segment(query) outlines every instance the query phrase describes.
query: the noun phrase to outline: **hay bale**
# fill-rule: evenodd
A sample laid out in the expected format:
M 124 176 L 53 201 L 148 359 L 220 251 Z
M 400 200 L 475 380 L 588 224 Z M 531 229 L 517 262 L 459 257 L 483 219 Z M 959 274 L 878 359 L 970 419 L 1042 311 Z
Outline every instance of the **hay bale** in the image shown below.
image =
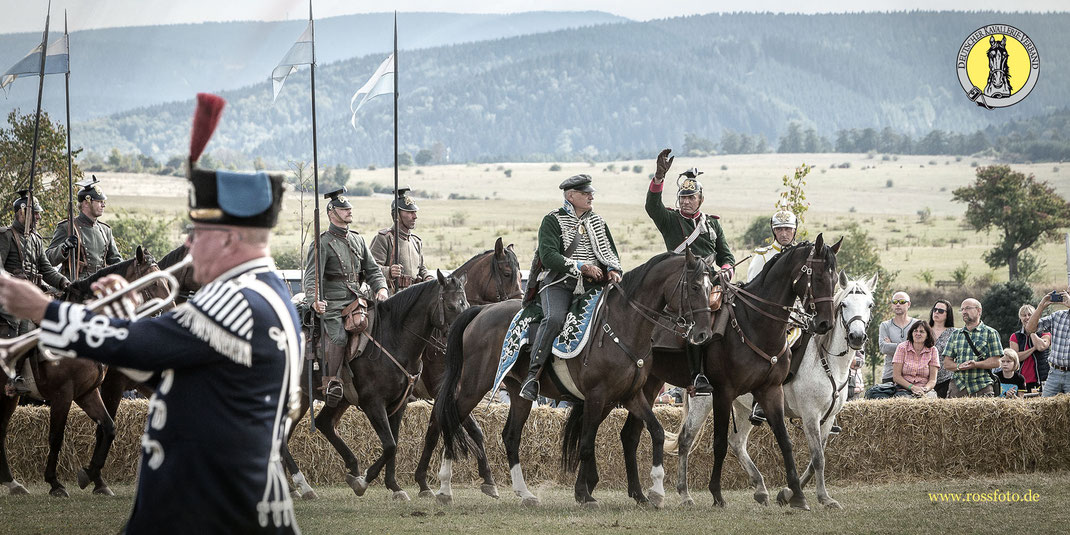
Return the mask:
M 829 441 L 827 448 L 826 477 L 835 482 L 899 481 L 928 478 L 961 477 L 1058 470 L 1070 464 L 1070 396 L 1022 401 L 996 399 L 859 401 L 847 404 L 838 419 L 845 432 Z M 574 476 L 560 471 L 560 432 L 568 412 L 539 406 L 532 410 L 519 451 L 530 486 L 546 481 L 571 486 Z M 41 481 L 47 449 L 48 408 L 21 407 L 14 415 L 7 444 L 12 470 L 21 481 Z M 103 475 L 111 483 L 129 483 L 134 479 L 147 406 L 146 401 L 123 401 L 117 420 L 117 437 Z M 319 432 L 310 432 L 308 417 L 296 424 L 289 448 L 309 481 L 315 484 L 343 484 L 346 466 Z M 627 413 L 619 408 L 609 415 L 600 429 L 595 445 L 602 485 L 623 489 L 626 479 L 619 433 Z M 399 484 L 410 487 L 431 411 L 428 402 L 410 404 L 401 425 L 397 467 Z M 73 481 L 76 470 L 88 462 L 94 439 L 95 426 L 79 409 L 72 410 L 59 467 L 61 480 Z M 508 414 L 508 406 L 480 404 L 473 413 L 483 430 L 489 463 L 499 484 L 508 485 L 508 466 L 500 436 Z M 350 409 L 341 419 L 337 432 L 351 446 L 362 471 L 381 453 L 380 442 L 363 413 Z M 771 490 L 785 483 L 780 451 L 767 425 L 753 430 L 748 449 Z M 706 424 L 702 441 L 689 458 L 689 485 L 694 489 L 705 489 L 712 467 L 712 418 Z M 725 489 L 747 488 L 750 480 L 729 453 L 722 480 Z M 801 474 L 809 460 L 807 444 L 801 429 L 788 424 L 796 463 Z M 460 484 L 479 482 L 474 458 L 454 464 L 454 482 Z M 644 430 L 638 456 L 641 479 L 648 484 L 651 453 L 649 436 Z M 680 422 L 680 409 L 660 406 L 654 411 L 666 429 L 675 431 Z M 670 487 L 675 483 L 676 457 L 665 457 Z M 437 448 L 429 475 L 434 480 L 442 447 Z

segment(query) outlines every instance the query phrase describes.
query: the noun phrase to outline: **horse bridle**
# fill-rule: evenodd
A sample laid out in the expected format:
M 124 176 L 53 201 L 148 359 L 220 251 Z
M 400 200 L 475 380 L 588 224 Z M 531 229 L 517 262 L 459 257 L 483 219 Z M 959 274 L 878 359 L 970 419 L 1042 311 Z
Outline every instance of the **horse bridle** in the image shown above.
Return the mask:
M 498 300 L 500 302 L 510 299 L 523 297 L 523 292 L 519 290 L 511 294 L 507 294 L 501 276 L 505 272 L 506 268 L 511 268 L 513 267 L 507 255 L 503 253 L 504 259 L 495 259 L 492 269 L 492 277 L 495 283 Z M 516 272 L 514 269 L 514 277 Z
M 849 333 L 850 329 L 850 325 L 856 321 L 862 321 L 864 334 L 863 343 L 868 339 L 868 329 L 872 316 L 869 321 L 864 320 L 861 315 L 856 315 L 849 319 L 844 319 L 843 312 L 847 306 L 842 300 L 838 308 L 837 315 L 841 325 L 843 326 L 845 333 Z M 865 295 L 865 292 L 856 287 L 844 294 L 844 298 L 850 295 Z M 851 351 L 850 344 L 847 349 L 840 353 L 833 355 L 835 357 L 840 357 L 844 356 Z M 822 355 L 827 354 L 827 349 L 822 346 Z
M 685 266 L 685 270 L 681 274 L 670 296 L 669 301 L 680 291 L 680 306 L 676 307 L 679 312 L 675 317 L 632 300 L 618 283 L 611 282 L 610 287 L 617 289 L 629 305 L 647 321 L 682 338 L 687 339 L 696 324 L 693 317 L 704 309 L 690 307 L 690 291 L 687 282 L 691 273 L 702 272 L 704 277 L 708 271 L 708 267 L 702 259 L 696 259 L 697 265 L 693 268 Z M 662 324 L 663 319 L 668 319 L 672 325 Z M 710 312 L 707 298 L 707 304 L 704 311 Z M 683 291 L 679 290 L 683 287 Z
M 819 349 L 820 362 L 825 373 L 830 382 L 832 390 L 831 400 L 829 406 L 820 421 L 819 425 L 823 425 L 830 416 L 835 406 L 838 395 L 847 385 L 849 381 L 850 374 L 838 388 L 835 379 L 827 359 L 830 355 L 826 346 L 822 343 Z M 872 316 L 868 322 L 859 315 L 856 315 L 849 319 L 845 320 L 843 316 L 843 311 L 846 305 L 841 301 L 837 315 L 845 331 L 845 336 L 849 336 L 849 329 L 851 324 L 856 321 L 863 321 L 864 342 L 868 336 L 867 332 Z M 853 350 L 848 342 L 844 351 L 830 356 L 839 358 L 844 356 Z M 864 295 L 867 293 L 856 287 L 844 294 L 844 298 L 850 295 L 860 294 Z

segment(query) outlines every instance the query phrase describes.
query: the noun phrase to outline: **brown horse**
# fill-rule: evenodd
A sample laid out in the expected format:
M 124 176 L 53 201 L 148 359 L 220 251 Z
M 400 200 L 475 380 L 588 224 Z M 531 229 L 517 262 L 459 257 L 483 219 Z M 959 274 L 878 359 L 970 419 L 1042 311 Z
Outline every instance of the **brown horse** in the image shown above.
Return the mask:
M 580 504 L 595 504 L 591 493 L 599 480 L 593 444 L 599 425 L 618 402 L 647 425 L 653 445 L 653 470 L 655 505 L 664 497 L 663 430 L 641 389 L 649 375 L 650 339 L 656 327 L 674 331 L 680 326 L 687 330 L 678 334 L 694 343 L 705 343 L 711 335 L 709 297 L 712 287 L 705 263 L 688 252 L 684 255 L 662 254 L 624 275 L 622 282 L 605 291 L 600 311 L 590 327 L 595 330 L 580 356 L 564 361 L 569 378 L 579 391 L 566 423 L 562 447 L 562 465 L 567 470 L 578 468 L 574 497 Z M 519 299 L 467 310 L 451 327 L 447 348 L 447 372 L 432 414 L 442 431 L 445 447 L 439 477 L 442 486 L 438 498 L 443 504 L 452 501 L 451 489 L 452 463 L 458 453 L 467 453 L 470 446 L 459 435 L 459 426 L 492 387 L 502 349 L 511 320 L 522 307 Z M 519 445 L 523 428 L 532 404 L 518 395 L 529 357 L 523 352 L 503 382 L 510 395 L 510 413 L 502 434 L 507 453 L 514 492 L 527 504 L 538 504 L 538 499 L 527 489 L 519 459 Z M 545 381 L 542 394 L 555 399 L 572 398 L 574 394 L 559 389 L 553 380 Z M 661 312 L 670 303 L 680 314 L 673 318 Z M 633 497 L 641 504 L 649 501 L 641 493 Z
M 95 446 L 89 464 L 78 472 L 79 486 L 84 489 L 90 482 L 94 483 L 94 494 L 113 495 L 100 474 L 115 435 L 114 419 L 105 408 L 98 388 L 104 379 L 106 367 L 94 361 L 76 358 L 62 358 L 55 360 L 41 360 L 33 374 L 39 398 L 50 404 L 49 449 L 44 476 L 45 481 L 51 485 L 50 495 L 58 497 L 69 497 L 68 493 L 56 475 L 58 458 L 63 442 L 65 427 L 72 402 L 77 403 L 97 425 Z M 159 269 L 152 257 L 139 246 L 136 251 L 135 257 L 105 268 L 72 284 L 68 297 L 80 300 L 91 294 L 89 288 L 91 283 L 108 274 L 119 274 L 131 281 Z M 26 490 L 11 474 L 5 448 L 9 422 L 18 404 L 20 395 L 8 396 L 0 396 L 0 484 L 7 486 L 11 494 L 26 494 Z M 152 297 L 166 297 L 167 287 L 160 288 L 154 283 L 145 290 Z
M 793 492 L 791 506 L 808 509 L 802 494 L 783 417 L 783 382 L 790 367 L 791 351 L 787 346 L 787 325 L 792 321 L 792 305 L 798 298 L 810 313 L 802 321 L 809 324 L 818 335 L 830 331 L 834 318 L 832 302 L 836 283 L 836 253 L 841 245 L 826 246 L 820 233 L 814 243 L 802 243 L 784 250 L 768 262 L 759 276 L 741 287 L 725 285 L 726 301 L 721 313 L 729 313 L 733 326 L 723 339 L 707 345 L 705 367 L 716 388 L 712 400 L 714 415 L 714 466 L 709 486 L 715 505 L 725 506 L 720 487 L 721 471 L 728 444 L 728 427 L 732 401 L 741 394 L 752 393 L 764 409 L 783 456 L 788 484 Z M 664 383 L 688 384 L 687 366 L 683 365 L 683 352 L 655 348 L 651 378 L 644 387 L 647 398 L 652 400 Z M 630 493 L 641 492 L 637 470 L 636 453 L 643 422 L 629 415 L 621 432 Z M 696 427 L 689 422 L 680 435 L 677 489 L 685 505 L 694 504 L 686 488 L 687 457 Z M 691 411 L 691 415 L 706 415 L 706 411 Z

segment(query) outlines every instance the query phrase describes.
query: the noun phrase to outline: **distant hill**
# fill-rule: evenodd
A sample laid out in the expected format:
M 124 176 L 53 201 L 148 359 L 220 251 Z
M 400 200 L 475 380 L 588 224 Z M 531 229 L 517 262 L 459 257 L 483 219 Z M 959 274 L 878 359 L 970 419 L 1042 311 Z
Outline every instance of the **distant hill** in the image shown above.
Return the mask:
M 307 21 L 233 22 L 115 28 L 72 32 L 71 37 L 71 86 L 72 114 L 75 121 L 171 101 L 188 99 L 195 92 L 233 89 L 268 80 L 273 69 L 305 27 Z M 399 48 L 410 50 L 624 21 L 628 19 L 601 12 L 533 12 L 513 14 L 400 13 L 399 23 L 405 31 L 399 38 Z M 392 47 L 393 14 L 382 13 L 332 17 L 316 21 L 317 59 L 320 65 L 352 57 L 387 51 Z M 13 64 L 40 42 L 41 33 L 0 34 L 0 73 Z M 36 103 L 37 83 L 17 81 L 6 100 L 0 99 L 0 108 L 32 109 Z M 63 116 L 63 77 L 50 76 L 46 82 L 45 107 L 57 116 Z M 62 18 L 52 17 L 50 42 L 62 29 Z
M 408 153 L 436 147 L 452 161 L 495 160 L 561 160 L 655 153 L 660 146 L 680 146 L 686 132 L 717 140 L 725 129 L 764 136 L 773 147 L 792 121 L 830 138 L 840 129 L 888 127 L 918 139 L 935 129 L 951 132 L 1001 131 L 1011 123 L 1063 109 L 1070 100 L 1070 40 L 1065 37 L 1070 14 L 937 13 L 915 12 L 817 15 L 741 14 L 695 16 L 640 23 L 619 23 L 409 51 L 400 58 L 400 143 Z M 273 164 L 312 159 L 307 68 L 293 76 L 273 106 L 268 81 L 223 93 L 230 103 L 209 152 L 230 161 L 260 157 Z M 357 131 L 349 126 L 349 99 L 386 55 L 382 52 L 328 64 L 317 70 L 320 164 L 383 165 L 392 161 L 392 108 L 389 97 L 380 97 L 361 110 Z M 1042 57 L 1040 81 L 1028 98 L 1011 108 L 985 111 L 969 101 L 956 80 L 955 55 L 964 37 L 977 28 L 994 22 L 1009 23 L 1029 33 Z M 141 108 L 76 125 L 74 141 L 92 151 L 140 151 L 160 159 L 186 153 L 192 100 Z

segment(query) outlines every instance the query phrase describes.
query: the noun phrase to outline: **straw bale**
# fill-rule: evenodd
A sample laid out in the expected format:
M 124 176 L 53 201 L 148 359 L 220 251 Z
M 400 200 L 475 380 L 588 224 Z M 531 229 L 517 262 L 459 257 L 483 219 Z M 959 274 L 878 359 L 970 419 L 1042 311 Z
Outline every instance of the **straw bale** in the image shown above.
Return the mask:
M 903 399 L 849 402 L 838 417 L 844 433 L 830 439 L 827 448 L 826 477 L 831 482 L 897 481 L 930 478 L 983 476 L 1058 470 L 1070 466 L 1070 395 L 1053 398 L 1022 400 L 980 399 L 951 400 Z M 560 433 L 567 414 L 563 409 L 533 408 L 524 433 L 520 454 L 529 485 L 549 481 L 571 486 L 576 476 L 560 472 Z M 13 416 L 7 443 L 12 472 L 19 481 L 41 482 L 47 450 L 48 407 L 20 407 Z M 344 463 L 320 432 L 310 432 L 308 416 L 296 425 L 289 449 L 312 484 L 343 484 L 345 471 Z M 110 483 L 133 482 L 147 405 L 146 401 L 123 401 L 117 420 L 117 436 L 103 474 Z M 601 485 L 620 489 L 627 484 L 619 433 L 627 413 L 617 408 L 603 421 L 596 443 Z M 397 466 L 399 483 L 410 488 L 430 413 L 430 403 L 420 402 L 409 405 L 401 427 Z M 71 412 L 59 465 L 60 480 L 73 482 L 75 471 L 89 461 L 94 439 L 94 425 L 75 407 Z M 489 463 L 499 484 L 508 485 L 508 466 L 500 435 L 509 412 L 506 405 L 482 403 L 473 413 L 483 430 Z M 362 472 L 381 452 L 380 443 L 363 412 L 350 409 L 341 420 L 337 431 L 354 452 Z M 748 449 L 772 490 L 784 484 L 783 463 L 769 427 L 765 425 L 753 430 Z M 712 467 L 712 419 L 708 420 L 700 443 L 689 459 L 689 483 L 693 489 L 705 489 Z M 747 488 L 749 482 L 744 471 L 730 453 L 724 467 L 723 485 L 729 489 Z M 809 460 L 808 447 L 800 427 L 789 423 L 789 434 L 800 474 Z M 454 464 L 454 482 L 461 484 L 479 482 L 474 457 Z M 648 486 L 651 455 L 649 436 L 644 430 L 639 449 L 640 477 Z M 665 429 L 675 431 L 680 421 L 679 407 L 658 407 L 654 410 Z M 676 458 L 665 456 L 670 488 L 675 485 Z M 434 456 L 429 474 L 433 486 L 441 447 Z

